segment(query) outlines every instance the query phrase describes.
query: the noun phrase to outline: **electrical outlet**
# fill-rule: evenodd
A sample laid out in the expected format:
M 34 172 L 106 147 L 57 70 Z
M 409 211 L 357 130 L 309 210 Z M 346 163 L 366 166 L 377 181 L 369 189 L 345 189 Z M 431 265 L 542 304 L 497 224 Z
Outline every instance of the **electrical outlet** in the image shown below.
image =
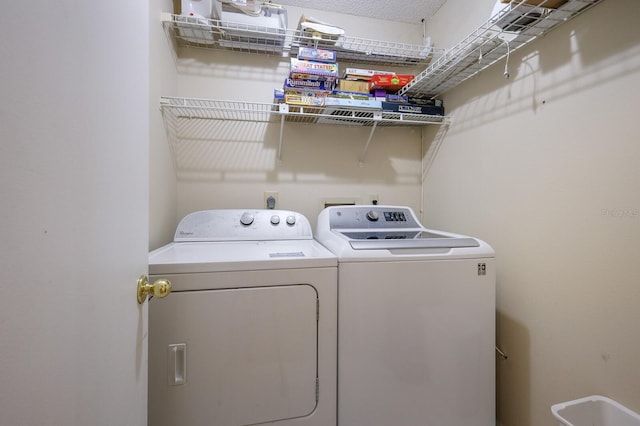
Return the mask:
M 276 209 L 278 204 L 278 197 L 279 195 L 277 191 L 265 191 L 264 194 L 264 202 L 263 204 L 265 209 Z

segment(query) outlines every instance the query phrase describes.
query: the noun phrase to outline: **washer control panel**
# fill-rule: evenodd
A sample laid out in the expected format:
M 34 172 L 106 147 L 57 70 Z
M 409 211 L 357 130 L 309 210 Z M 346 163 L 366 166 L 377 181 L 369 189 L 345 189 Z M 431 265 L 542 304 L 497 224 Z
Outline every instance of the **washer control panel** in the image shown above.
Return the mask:
M 174 242 L 219 241 L 231 241 L 313 239 L 312 230 L 308 219 L 300 213 L 284 210 L 251 210 L 224 209 L 220 210 L 209 210 L 194 212 L 184 217 L 180 222 L 174 236 Z
M 369 206 L 357 206 L 340 206 L 330 207 L 329 216 L 329 225 L 331 229 L 377 229 L 422 228 L 413 211 L 408 207 L 386 206 L 371 205 Z
M 386 222 L 407 222 L 407 217 L 404 211 L 389 211 L 388 212 L 384 212 Z

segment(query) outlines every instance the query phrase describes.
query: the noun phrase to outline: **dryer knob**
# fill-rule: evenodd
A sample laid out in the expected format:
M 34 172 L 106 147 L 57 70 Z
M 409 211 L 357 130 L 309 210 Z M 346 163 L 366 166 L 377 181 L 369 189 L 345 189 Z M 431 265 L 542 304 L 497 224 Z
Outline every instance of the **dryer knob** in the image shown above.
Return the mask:
M 250 225 L 253 223 L 254 219 L 253 215 L 249 213 L 243 213 L 240 219 L 241 224 L 245 225 L 246 226 Z
M 371 221 L 377 221 L 379 218 L 377 211 L 371 210 L 366 214 L 367 219 Z
M 296 223 L 296 219 L 295 216 L 291 215 L 286 218 L 286 223 L 289 225 L 294 225 Z
M 271 224 L 274 225 L 278 225 L 280 222 L 280 217 L 277 215 L 273 215 L 270 220 Z

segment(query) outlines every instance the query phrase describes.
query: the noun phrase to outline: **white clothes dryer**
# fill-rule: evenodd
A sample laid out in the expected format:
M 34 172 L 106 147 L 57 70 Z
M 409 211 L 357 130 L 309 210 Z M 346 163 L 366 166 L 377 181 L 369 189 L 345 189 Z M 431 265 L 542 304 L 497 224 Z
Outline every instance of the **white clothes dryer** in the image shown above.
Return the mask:
M 172 292 L 165 299 L 152 299 L 149 305 L 149 426 L 223 426 L 267 424 L 282 426 L 324 426 L 336 424 L 337 258 L 313 239 L 311 225 L 302 214 L 281 210 L 210 210 L 189 214 L 177 226 L 174 242 L 149 253 L 150 279 L 167 278 L 172 282 Z
M 316 238 L 338 256 L 338 425 L 343 426 L 495 426 L 495 275 L 494 252 L 489 245 L 479 239 L 424 228 L 409 207 L 377 206 L 337 206 L 324 209 L 318 217 Z

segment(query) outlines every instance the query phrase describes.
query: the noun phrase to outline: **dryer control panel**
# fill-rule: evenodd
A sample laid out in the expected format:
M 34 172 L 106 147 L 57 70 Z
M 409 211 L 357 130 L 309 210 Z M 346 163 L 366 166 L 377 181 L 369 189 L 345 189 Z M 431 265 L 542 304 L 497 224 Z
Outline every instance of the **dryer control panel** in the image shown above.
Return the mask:
M 307 218 L 301 214 L 293 211 L 264 209 L 256 210 L 222 209 L 200 211 L 189 214 L 182 219 L 177 227 L 173 242 L 231 241 L 262 241 L 308 239 L 313 239 L 312 229 Z

